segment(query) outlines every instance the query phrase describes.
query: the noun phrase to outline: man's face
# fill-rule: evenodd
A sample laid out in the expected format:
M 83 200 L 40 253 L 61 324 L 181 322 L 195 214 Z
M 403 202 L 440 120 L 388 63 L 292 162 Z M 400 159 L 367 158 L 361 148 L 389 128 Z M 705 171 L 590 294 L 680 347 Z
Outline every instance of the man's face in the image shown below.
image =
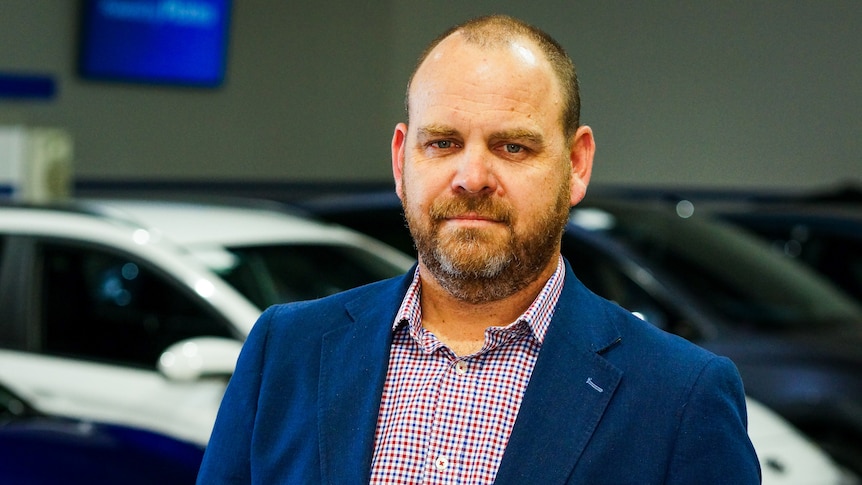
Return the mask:
M 416 73 L 410 89 L 410 127 L 399 126 L 393 139 L 393 165 L 398 193 L 402 199 L 408 224 L 417 246 L 420 262 L 452 295 L 473 303 L 499 300 L 525 287 L 556 262 L 560 238 L 571 204 L 576 202 L 572 189 L 573 167 L 561 122 L 562 100 L 558 83 L 543 55 L 530 42 L 518 41 L 490 49 L 464 43 L 456 33 L 436 47 Z

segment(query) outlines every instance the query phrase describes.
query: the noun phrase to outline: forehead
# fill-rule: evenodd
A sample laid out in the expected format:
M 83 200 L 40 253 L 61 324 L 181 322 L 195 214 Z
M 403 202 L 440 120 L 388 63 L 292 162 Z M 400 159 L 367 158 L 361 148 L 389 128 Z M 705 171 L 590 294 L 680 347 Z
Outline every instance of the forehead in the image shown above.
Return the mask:
M 493 111 L 499 114 L 509 112 L 535 115 L 540 113 L 558 116 L 562 113 L 561 88 L 550 64 L 539 48 L 529 40 L 517 38 L 485 45 L 468 42 L 456 33 L 440 42 L 429 54 L 417 70 L 410 86 L 408 110 L 411 120 L 428 112 L 449 109 L 475 115 L 479 112 Z

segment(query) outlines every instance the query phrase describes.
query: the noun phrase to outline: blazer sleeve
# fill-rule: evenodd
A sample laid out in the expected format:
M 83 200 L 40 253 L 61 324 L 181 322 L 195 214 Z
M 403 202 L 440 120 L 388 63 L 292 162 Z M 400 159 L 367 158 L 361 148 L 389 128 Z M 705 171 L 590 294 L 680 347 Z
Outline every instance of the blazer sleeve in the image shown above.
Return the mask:
M 261 315 L 243 346 L 233 375 L 230 380 L 218 412 L 213 431 L 209 440 L 198 475 L 197 483 L 202 485 L 223 484 L 251 484 L 251 445 L 263 370 L 264 354 L 270 322 L 274 309 L 270 308 Z
M 703 368 L 691 390 L 690 396 L 681 412 L 680 428 L 668 472 L 668 484 L 761 484 L 761 472 L 757 457 L 747 433 L 747 414 L 742 383 L 735 365 L 726 357 L 714 357 Z

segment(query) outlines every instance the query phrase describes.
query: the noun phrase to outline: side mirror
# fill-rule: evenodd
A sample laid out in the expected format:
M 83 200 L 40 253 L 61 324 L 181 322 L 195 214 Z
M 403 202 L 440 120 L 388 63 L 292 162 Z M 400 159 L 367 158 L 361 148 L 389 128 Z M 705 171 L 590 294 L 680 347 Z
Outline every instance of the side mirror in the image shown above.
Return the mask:
M 177 342 L 168 347 L 160 356 L 157 366 L 158 370 L 169 379 L 179 381 L 194 381 L 203 377 L 232 375 L 242 346 L 242 341 L 217 337 L 196 337 Z

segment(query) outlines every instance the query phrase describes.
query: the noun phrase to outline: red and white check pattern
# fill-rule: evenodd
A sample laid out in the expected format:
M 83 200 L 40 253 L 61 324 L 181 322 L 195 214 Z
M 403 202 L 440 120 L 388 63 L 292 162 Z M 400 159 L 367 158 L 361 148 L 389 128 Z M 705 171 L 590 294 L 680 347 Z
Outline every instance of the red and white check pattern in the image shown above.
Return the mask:
M 408 483 L 413 484 L 489 484 L 493 483 L 518 413 L 521 401 L 562 288 L 564 273 L 561 258 L 556 271 L 530 307 L 512 325 L 486 329 L 484 347 L 474 355 L 457 357 L 432 334 L 422 329 L 419 299 L 421 287 L 418 269 L 404 299 L 393 327 L 394 337 L 378 420 L 370 484 Z

